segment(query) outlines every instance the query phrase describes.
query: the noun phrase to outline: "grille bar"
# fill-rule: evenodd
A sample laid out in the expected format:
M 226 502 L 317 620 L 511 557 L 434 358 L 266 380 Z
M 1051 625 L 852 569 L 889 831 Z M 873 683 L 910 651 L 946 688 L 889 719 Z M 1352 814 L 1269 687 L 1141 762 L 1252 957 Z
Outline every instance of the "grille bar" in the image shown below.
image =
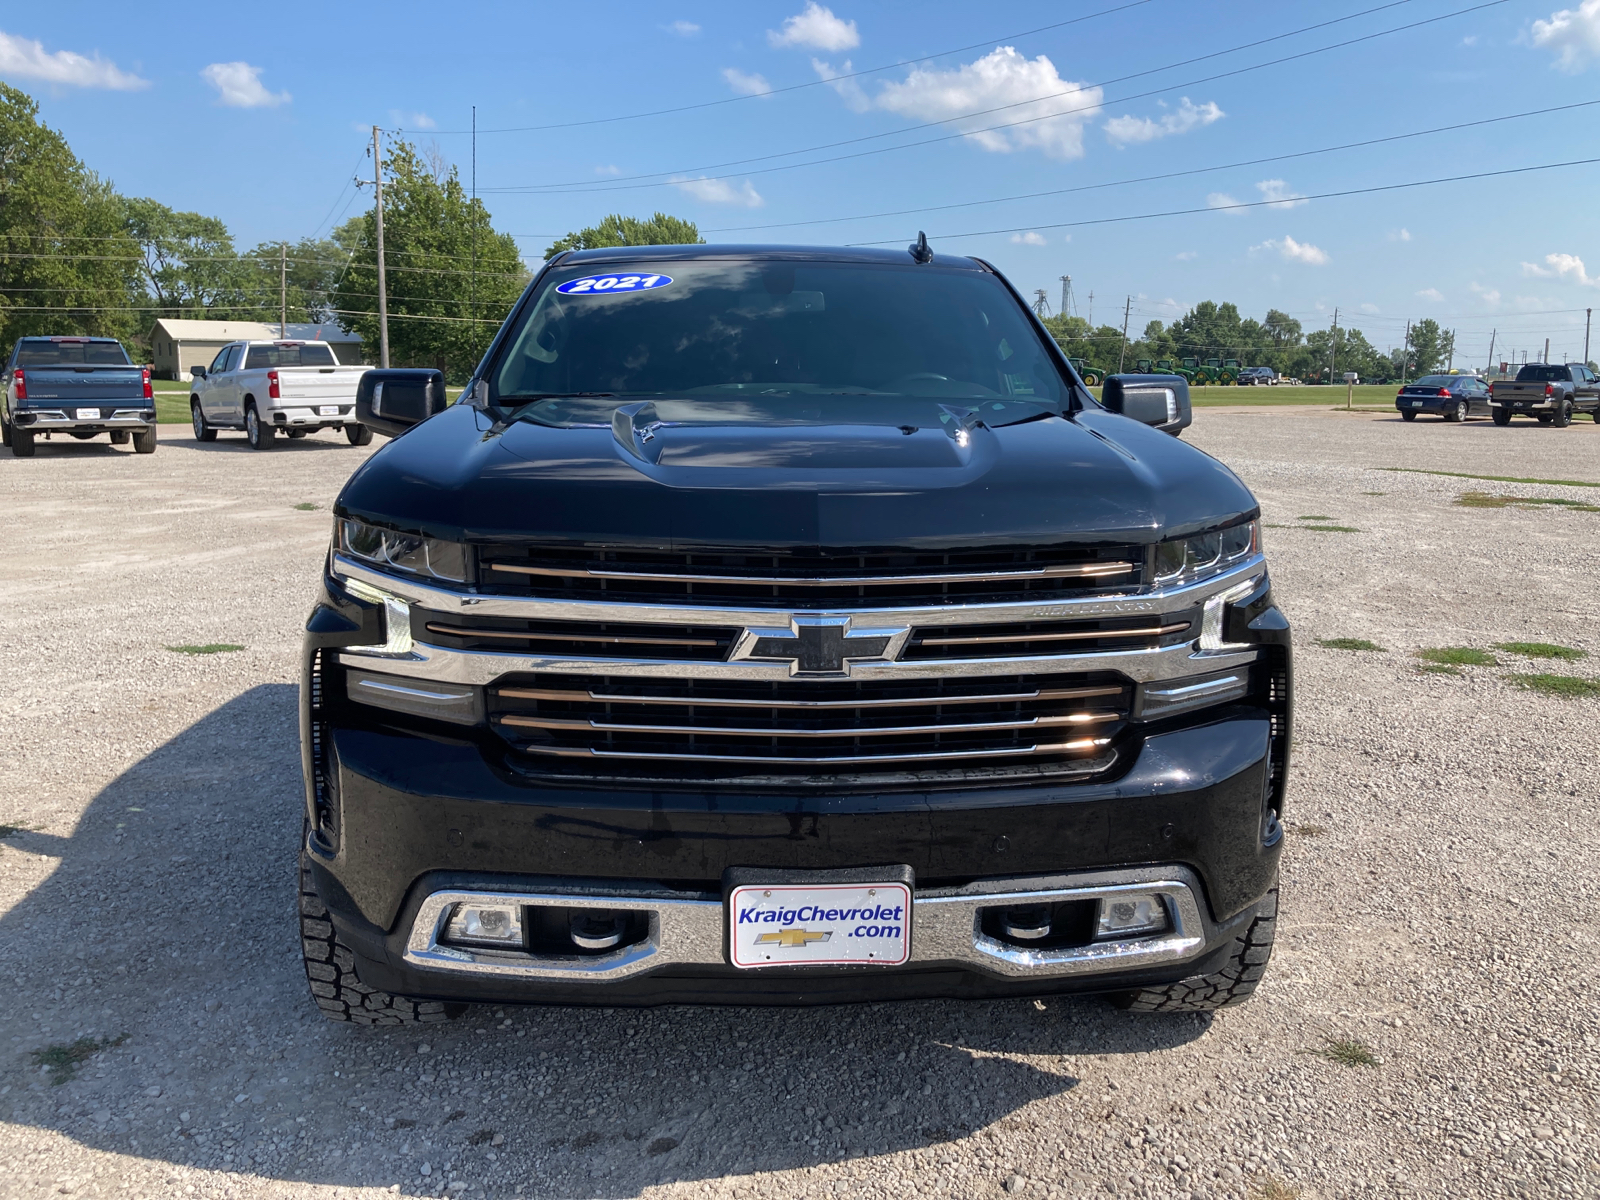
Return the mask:
M 798 766 L 880 764 L 890 762 L 922 762 L 1024 757 L 1080 752 L 1109 744 L 1110 738 L 1086 738 L 1062 743 L 988 749 L 968 749 L 949 751 L 887 752 L 858 755 L 796 756 L 694 753 L 665 753 L 589 748 L 528 746 L 529 753 L 553 756 L 691 762 L 711 762 Z
M 622 703 L 693 707 L 711 706 L 753 708 L 814 709 L 846 709 L 900 707 L 921 707 L 1045 700 L 1080 699 L 1120 695 L 1124 689 L 1119 685 L 1093 687 L 1040 689 L 1019 692 L 960 695 L 929 694 L 899 698 L 824 700 L 712 697 L 683 695 L 664 696 L 550 688 L 505 687 L 497 689 L 496 695 L 508 699 L 554 700 L 576 702 Z
M 432 633 L 463 638 L 477 638 L 526 641 L 552 641 L 614 645 L 640 645 L 709 648 L 715 648 L 724 644 L 714 639 L 675 638 L 662 636 L 648 637 L 530 631 L 512 631 L 492 629 L 457 627 L 428 623 L 425 628 Z
M 993 581 L 1021 581 L 1060 578 L 1097 579 L 1132 574 L 1141 569 L 1135 563 L 1110 561 L 1045 567 L 1031 569 L 976 572 L 916 574 L 813 576 L 717 575 L 682 572 L 655 572 L 585 568 L 544 567 L 494 562 L 489 565 L 493 570 L 524 575 L 562 578 L 729 585 L 817 587 L 906 585 L 910 584 L 985 583 Z
M 758 737 L 768 739 L 808 738 L 850 738 L 1005 731 L 1040 727 L 1086 725 L 1121 720 L 1121 713 L 1101 712 L 1033 716 L 1010 720 L 957 723 L 942 723 L 886 727 L 860 726 L 816 729 L 800 728 L 745 728 L 697 725 L 670 725 L 527 716 L 508 714 L 499 719 L 505 724 L 521 728 L 554 730 L 740 737 Z
M 1163 636 L 1188 629 L 1191 622 L 1185 622 L 1131 629 L 1102 629 L 1039 633 L 1017 633 L 956 637 L 919 637 L 916 644 L 920 646 L 938 646 L 1055 641 L 1064 641 Z

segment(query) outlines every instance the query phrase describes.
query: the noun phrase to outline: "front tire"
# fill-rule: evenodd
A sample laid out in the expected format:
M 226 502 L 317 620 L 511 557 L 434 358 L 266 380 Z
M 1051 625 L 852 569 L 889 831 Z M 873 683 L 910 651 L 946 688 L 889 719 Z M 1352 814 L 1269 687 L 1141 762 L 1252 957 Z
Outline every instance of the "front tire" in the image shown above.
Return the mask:
M 1503 427 L 1509 425 L 1511 421 L 1511 411 L 1503 407 L 1495 407 L 1492 411 L 1492 418 L 1495 425 Z
M 264 450 L 270 448 L 276 432 L 274 428 L 261 422 L 256 408 L 253 402 L 246 407 L 245 419 L 247 442 L 253 450 Z
M 1229 958 L 1221 970 L 1209 974 L 1194 976 L 1166 986 L 1147 988 L 1113 995 L 1110 1000 L 1119 1007 L 1138 1012 L 1190 1012 L 1209 1011 L 1241 1003 L 1253 993 L 1265 973 L 1272 952 L 1278 908 L 1279 889 L 1276 880 L 1270 891 L 1257 905 L 1251 918 L 1233 942 Z
M 353 953 L 341 943 L 325 908 L 313 885 L 308 852 L 301 846 L 299 873 L 300 886 L 299 907 L 304 967 L 313 999 L 325 1017 L 333 1021 L 369 1025 L 396 1025 L 446 1022 L 464 1014 L 468 1005 L 416 999 L 380 992 L 360 982 L 355 970 Z
M 191 400 L 191 421 L 194 435 L 196 442 L 215 442 L 217 435 L 217 431 L 209 425 L 204 416 L 198 401 Z
M 347 424 L 344 428 L 345 434 L 350 445 L 355 446 L 365 446 L 371 443 L 373 435 L 371 428 L 361 424 Z
M 133 449 L 136 454 L 151 454 L 155 452 L 157 443 L 157 427 L 152 425 L 143 430 L 133 431 L 132 436 Z

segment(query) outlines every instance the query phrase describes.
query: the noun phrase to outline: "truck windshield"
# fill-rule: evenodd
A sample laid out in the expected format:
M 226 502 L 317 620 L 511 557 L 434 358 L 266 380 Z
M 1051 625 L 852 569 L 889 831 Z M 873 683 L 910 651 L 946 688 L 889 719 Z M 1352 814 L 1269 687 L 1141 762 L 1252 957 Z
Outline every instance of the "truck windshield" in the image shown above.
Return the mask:
M 1523 365 L 1516 377 L 1516 381 L 1545 382 L 1567 381 L 1569 377 L 1568 368 L 1561 366 L 1538 364 Z
M 625 270 L 594 263 L 552 271 L 489 373 L 491 403 L 510 408 L 544 397 L 576 395 L 706 397 L 837 395 L 887 397 L 1020 401 L 1059 413 L 1069 387 L 1022 307 L 997 278 L 983 271 L 811 261 L 725 260 L 629 263 Z
M 323 345 L 291 343 L 268 345 L 257 345 L 249 347 L 245 369 L 273 368 L 307 366 L 328 367 L 336 365 L 335 358 L 330 347 Z
M 109 341 L 38 339 L 23 339 L 19 345 L 16 363 L 18 367 L 29 367 L 59 365 L 109 365 L 128 366 L 132 364 L 120 343 Z

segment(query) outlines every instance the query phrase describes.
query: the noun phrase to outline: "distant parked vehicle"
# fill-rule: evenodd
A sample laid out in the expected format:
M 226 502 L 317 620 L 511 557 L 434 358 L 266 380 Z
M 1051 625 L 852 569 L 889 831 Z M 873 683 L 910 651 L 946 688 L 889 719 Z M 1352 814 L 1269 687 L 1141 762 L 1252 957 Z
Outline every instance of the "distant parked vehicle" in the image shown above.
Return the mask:
M 295 439 L 326 428 L 342 428 L 352 446 L 370 444 L 372 432 L 355 419 L 355 395 L 361 377 L 370 367 L 338 364 L 331 346 L 325 341 L 237 341 L 222 348 L 209 368 L 195 367 L 190 398 L 193 430 L 197 441 L 212 442 L 219 429 L 243 430 L 252 449 L 267 449 L 280 429 Z
M 1404 421 L 1414 421 L 1419 413 L 1438 415 L 1446 421 L 1464 422 L 1471 416 L 1490 415 L 1488 387 L 1477 376 L 1440 374 L 1426 376 L 1402 386 L 1397 394 L 1396 407 Z
M 39 434 L 47 439 L 59 432 L 84 441 L 106 432 L 114 444 L 132 443 L 136 453 L 151 454 L 156 448 L 156 415 L 149 369 L 132 364 L 124 348 L 116 339 L 80 337 L 26 337 L 18 340 L 5 366 L 3 410 L 0 414 L 0 439 L 17 458 L 33 456 Z
M 1239 386 L 1274 385 L 1279 382 L 1278 373 L 1270 367 L 1246 367 L 1239 370 L 1237 381 Z
M 1540 424 L 1566 427 L 1574 413 L 1588 413 L 1600 424 L 1600 381 L 1585 364 L 1560 364 L 1527 363 L 1522 366 L 1513 381 L 1496 381 L 1490 388 L 1490 401 L 1495 425 L 1507 426 L 1515 414 L 1535 416 Z

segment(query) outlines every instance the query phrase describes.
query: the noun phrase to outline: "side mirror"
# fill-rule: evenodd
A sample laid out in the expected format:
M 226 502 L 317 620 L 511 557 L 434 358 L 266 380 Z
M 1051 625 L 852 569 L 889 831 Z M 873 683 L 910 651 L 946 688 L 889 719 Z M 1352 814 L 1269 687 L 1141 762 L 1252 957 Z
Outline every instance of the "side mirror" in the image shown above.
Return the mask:
M 1103 384 L 1101 402 L 1106 409 L 1178 436 L 1192 423 L 1192 408 L 1187 382 L 1182 376 L 1167 374 L 1123 374 L 1108 376 Z
M 191 375 L 193 379 L 199 380 L 207 378 L 207 371 L 205 367 L 201 366 L 195 366 L 191 368 Z
M 355 414 L 360 423 L 388 437 L 394 437 L 444 410 L 448 406 L 443 373 L 433 369 L 373 369 L 365 372 L 358 383 Z

